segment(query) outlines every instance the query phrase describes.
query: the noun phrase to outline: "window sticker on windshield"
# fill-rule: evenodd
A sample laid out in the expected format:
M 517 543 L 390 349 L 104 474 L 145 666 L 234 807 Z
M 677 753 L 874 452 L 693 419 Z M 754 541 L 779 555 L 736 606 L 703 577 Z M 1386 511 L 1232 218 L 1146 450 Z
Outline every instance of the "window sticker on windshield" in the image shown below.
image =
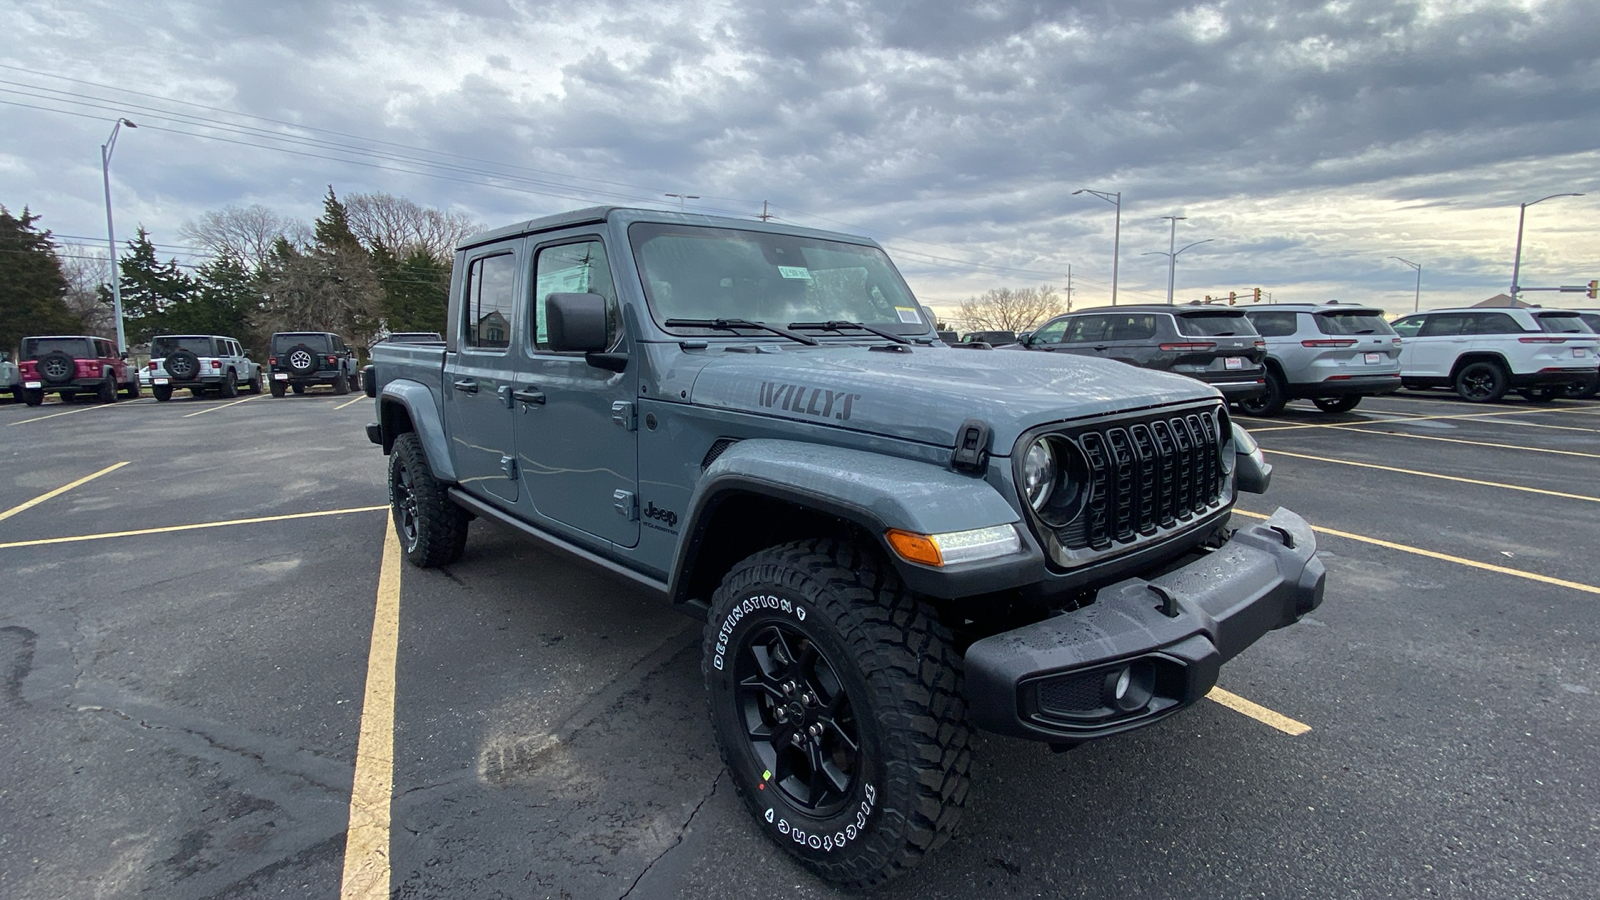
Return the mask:
M 778 266 L 778 271 L 781 277 L 787 279 L 812 280 L 812 276 L 808 269 L 804 267 Z
M 922 324 L 922 320 L 919 311 L 913 308 L 903 307 L 896 306 L 895 309 L 900 322 L 906 324 Z

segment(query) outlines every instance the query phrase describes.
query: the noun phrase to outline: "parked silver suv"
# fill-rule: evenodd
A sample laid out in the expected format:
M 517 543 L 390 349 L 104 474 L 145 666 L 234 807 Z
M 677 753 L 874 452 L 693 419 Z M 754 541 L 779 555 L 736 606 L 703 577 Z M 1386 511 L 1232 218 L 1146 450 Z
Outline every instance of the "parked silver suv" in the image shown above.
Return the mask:
M 1277 415 L 1291 399 L 1310 399 L 1323 412 L 1336 413 L 1353 410 L 1364 397 L 1396 391 L 1401 385 L 1399 356 L 1402 342 L 1377 308 L 1333 303 L 1323 304 L 1279 304 L 1246 310 L 1246 315 L 1267 343 L 1266 388 L 1258 397 L 1238 401 L 1239 408 L 1253 416 Z
M 262 392 L 261 366 L 249 358 L 238 341 L 230 337 L 214 335 L 167 335 L 154 336 L 151 341 L 150 361 L 141 374 L 141 381 L 150 388 L 157 401 L 169 401 L 175 389 L 188 389 L 196 398 L 213 389 L 226 398 L 236 397 L 241 386 L 254 395 Z

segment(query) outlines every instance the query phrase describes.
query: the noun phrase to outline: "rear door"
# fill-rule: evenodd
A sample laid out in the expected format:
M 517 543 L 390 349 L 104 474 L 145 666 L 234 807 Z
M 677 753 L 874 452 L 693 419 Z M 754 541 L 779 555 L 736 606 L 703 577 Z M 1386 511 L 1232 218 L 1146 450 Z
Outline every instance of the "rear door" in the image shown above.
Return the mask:
M 1058 343 L 1051 346 L 1056 350 L 1079 355 L 1103 357 L 1110 344 L 1109 337 L 1114 317 L 1107 315 L 1082 315 L 1069 318 L 1065 329 Z
M 532 267 L 534 288 L 527 303 L 528 339 L 521 342 L 524 354 L 513 395 L 516 442 L 526 505 L 540 518 L 627 548 L 638 545 L 642 515 L 638 507 L 637 436 L 634 409 L 636 377 L 633 366 L 619 373 L 591 365 L 583 353 L 556 352 L 549 348 L 544 301 L 552 293 L 594 293 L 605 297 L 614 350 L 626 343 L 619 304 L 604 242 L 597 234 L 571 234 L 550 238 L 536 248 Z
M 460 485 L 476 494 L 513 503 L 519 498 L 511 393 L 517 373 L 511 347 L 520 275 L 521 243 L 506 243 L 476 249 L 464 257 L 466 275 L 461 284 L 458 321 L 451 325 L 458 330 L 457 352 L 447 360 L 443 388 L 446 424 Z

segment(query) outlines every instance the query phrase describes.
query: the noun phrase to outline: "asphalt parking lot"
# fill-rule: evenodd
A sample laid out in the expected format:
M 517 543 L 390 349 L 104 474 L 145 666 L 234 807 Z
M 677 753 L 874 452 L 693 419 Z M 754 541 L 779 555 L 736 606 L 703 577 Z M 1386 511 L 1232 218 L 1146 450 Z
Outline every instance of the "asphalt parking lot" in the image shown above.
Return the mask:
M 301 397 L 0 407 L 0 572 L 0 897 L 338 897 L 345 882 L 352 795 L 374 768 L 357 754 L 363 723 L 393 736 L 390 820 L 362 823 L 349 840 L 386 861 L 393 897 L 835 897 L 763 837 L 722 776 L 705 713 L 696 624 L 646 593 L 476 521 L 464 559 L 443 571 L 385 564 L 384 459 L 363 435 L 371 400 L 313 392 Z M 1442 393 L 1381 398 L 1334 417 L 1298 402 L 1274 420 L 1247 420 L 1277 468 L 1269 494 L 1243 496 L 1241 516 L 1290 507 L 1315 523 L 1330 582 L 1326 604 L 1300 625 L 1270 635 L 1223 669 L 1218 698 L 1138 733 L 1057 755 L 1036 744 L 979 736 L 967 813 L 958 835 L 918 871 L 880 892 L 883 897 L 1592 897 L 1600 874 L 1600 516 L 1600 402 L 1470 404 Z M 393 667 L 368 662 L 387 610 L 397 638 Z M 392 702 L 392 729 L 372 711 Z

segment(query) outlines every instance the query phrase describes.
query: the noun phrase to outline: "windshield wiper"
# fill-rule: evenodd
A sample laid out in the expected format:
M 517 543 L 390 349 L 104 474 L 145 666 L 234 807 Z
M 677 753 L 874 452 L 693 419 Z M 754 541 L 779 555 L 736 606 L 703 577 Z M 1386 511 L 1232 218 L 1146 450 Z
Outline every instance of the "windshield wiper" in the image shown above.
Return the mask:
M 838 320 L 832 320 L 824 322 L 800 322 L 790 323 L 788 327 L 794 329 L 814 329 L 828 331 L 841 332 L 846 329 L 859 329 L 899 344 L 913 344 L 911 340 L 902 335 L 864 323 Z
M 767 331 L 812 347 L 820 344 L 814 339 L 778 326 L 740 319 L 719 319 L 668 319 L 663 324 L 668 327 L 697 327 L 721 330 L 753 329 Z

